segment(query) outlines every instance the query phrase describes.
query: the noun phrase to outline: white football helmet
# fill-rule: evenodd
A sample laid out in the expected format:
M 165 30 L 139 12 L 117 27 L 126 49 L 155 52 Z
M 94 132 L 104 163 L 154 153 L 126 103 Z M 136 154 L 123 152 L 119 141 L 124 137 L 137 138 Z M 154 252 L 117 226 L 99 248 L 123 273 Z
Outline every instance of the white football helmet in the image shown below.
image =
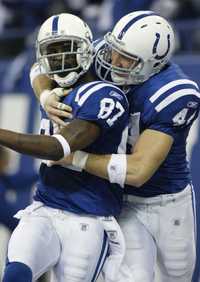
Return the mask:
M 74 15 L 66 13 L 52 16 L 43 23 L 38 33 L 36 45 L 36 52 L 37 60 L 44 74 L 44 71 L 50 78 L 54 80 L 62 87 L 66 87 L 74 84 L 79 78 L 83 74 L 88 71 L 93 60 L 92 33 L 87 24 L 78 17 Z
M 138 84 L 143 82 L 153 75 L 159 72 L 166 64 L 170 59 L 174 49 L 174 33 L 172 28 L 168 22 L 162 17 L 151 11 L 139 11 L 137 12 L 133 12 L 121 18 L 115 26 L 112 32 L 107 33 L 104 38 L 105 40 L 105 46 L 97 52 L 95 64 L 96 71 L 99 78 L 105 81 L 111 81 L 119 85 L 125 85 Z M 119 54 L 127 61 L 133 62 L 127 67 L 112 64 L 112 54 L 117 52 L 118 56 Z

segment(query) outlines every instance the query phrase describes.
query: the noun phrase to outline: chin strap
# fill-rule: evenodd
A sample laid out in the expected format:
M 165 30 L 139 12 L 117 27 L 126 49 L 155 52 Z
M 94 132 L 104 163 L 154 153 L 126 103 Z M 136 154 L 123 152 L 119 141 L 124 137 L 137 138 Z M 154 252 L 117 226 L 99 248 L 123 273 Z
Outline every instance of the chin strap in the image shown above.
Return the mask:
M 57 74 L 53 75 L 53 79 L 58 83 L 60 87 L 67 87 L 71 86 L 76 83 L 80 76 L 81 75 L 76 72 L 72 72 L 67 75 L 68 76 L 61 78 L 63 77 L 61 77 Z

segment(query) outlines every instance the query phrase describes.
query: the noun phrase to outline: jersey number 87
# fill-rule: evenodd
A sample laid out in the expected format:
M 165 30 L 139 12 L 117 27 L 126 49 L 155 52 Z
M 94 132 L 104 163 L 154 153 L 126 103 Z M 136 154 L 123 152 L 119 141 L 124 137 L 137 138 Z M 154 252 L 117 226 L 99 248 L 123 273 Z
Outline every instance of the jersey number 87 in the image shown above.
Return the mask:
M 125 110 L 124 109 L 120 102 L 115 102 L 113 99 L 109 98 L 103 98 L 100 104 L 100 110 L 98 116 L 98 118 L 103 119 L 107 119 L 106 121 L 109 126 L 112 126 L 117 119 L 123 114 Z M 114 110 L 115 109 L 118 111 L 114 114 L 112 114 Z

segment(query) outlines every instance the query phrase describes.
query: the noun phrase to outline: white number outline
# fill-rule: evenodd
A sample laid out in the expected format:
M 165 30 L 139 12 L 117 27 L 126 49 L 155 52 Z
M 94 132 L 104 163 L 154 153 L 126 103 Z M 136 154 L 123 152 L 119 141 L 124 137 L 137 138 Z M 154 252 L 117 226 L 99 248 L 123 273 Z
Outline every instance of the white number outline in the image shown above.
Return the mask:
M 174 124 L 174 126 L 180 126 L 186 124 L 187 126 L 194 117 L 196 113 L 196 110 L 187 121 L 186 117 L 187 115 L 189 110 L 188 108 L 184 108 L 176 114 L 173 118 L 172 120 Z
M 107 119 L 106 122 L 109 126 L 112 126 L 117 120 L 125 111 L 123 107 L 119 101 L 115 102 L 113 99 L 109 98 L 105 98 L 101 100 L 100 106 L 100 110 L 98 116 L 99 119 Z M 118 110 L 119 110 L 112 118 L 108 118 L 112 113 L 115 108 Z

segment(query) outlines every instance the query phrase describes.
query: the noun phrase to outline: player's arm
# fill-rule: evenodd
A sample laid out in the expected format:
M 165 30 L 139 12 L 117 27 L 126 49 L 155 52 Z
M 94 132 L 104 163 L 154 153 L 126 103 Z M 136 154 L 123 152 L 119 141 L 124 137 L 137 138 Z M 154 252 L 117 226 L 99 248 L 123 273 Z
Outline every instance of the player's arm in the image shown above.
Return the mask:
M 43 91 L 47 90 L 45 91 L 50 91 L 55 87 L 54 82 L 50 79 L 44 74 L 39 74 L 41 75 L 38 75 L 36 79 L 33 80 L 32 85 L 34 92 L 35 95 L 38 100 L 40 101 L 40 97 L 43 92 Z
M 33 91 L 35 95 L 46 112 L 51 120 L 59 125 L 64 126 L 67 124 L 63 121 L 63 118 L 72 118 L 71 114 L 72 110 L 70 106 L 66 105 L 67 104 L 60 103 L 60 98 L 67 95 L 71 89 L 65 90 L 62 88 L 57 88 L 57 84 L 46 75 L 42 73 L 40 68 L 38 64 L 36 62 L 32 67 L 30 73 L 30 79 Z
M 54 135 L 50 136 L 40 135 L 24 134 L 11 131 L 3 129 L 0 129 L 0 144 L 11 149 L 16 151 L 20 153 L 31 155 L 38 158 L 49 160 L 58 160 L 76 150 L 80 150 L 84 148 L 94 142 L 99 135 L 101 129 L 94 123 L 79 119 L 75 119 L 65 127 L 61 130 L 59 135 Z
M 152 177 L 155 172 L 165 159 L 171 147 L 173 142 L 173 138 L 169 135 L 158 131 L 148 129 L 143 132 L 139 138 L 134 148 L 134 152 L 130 155 L 126 155 L 127 163 L 127 167 L 123 169 L 124 164 L 121 160 L 121 155 L 101 155 L 89 154 L 84 169 L 88 172 L 107 179 L 114 183 L 112 179 L 113 174 L 117 175 L 121 174 L 126 173 L 125 178 L 125 183 L 134 186 L 139 187 L 141 186 Z
M 127 155 L 127 166 L 123 168 L 125 166 L 123 160 L 119 155 L 105 156 L 103 157 L 95 155 L 89 155 L 89 156 L 85 165 L 85 169 L 89 172 L 108 179 L 112 182 L 116 182 L 116 180 L 120 179 L 120 174 L 121 174 L 126 184 L 132 185 L 138 187 L 142 186 L 147 181 L 151 178 L 166 158 L 170 150 L 174 140 L 179 136 L 179 132 L 183 131 L 187 132 L 192 123 L 197 117 L 199 109 L 199 93 L 194 91 L 194 94 L 184 95 L 179 101 L 179 95 L 173 103 L 162 103 L 160 107 L 159 106 L 151 120 L 150 127 L 141 134 L 136 144 L 132 155 Z
M 160 166 L 166 158 L 170 150 L 173 143 L 173 138 L 169 135 L 155 130 L 147 129 L 140 136 L 136 144 L 132 155 L 127 155 L 127 161 L 128 165 L 127 168 L 126 183 L 130 185 L 134 185 L 138 187 L 142 185 L 150 179 Z

